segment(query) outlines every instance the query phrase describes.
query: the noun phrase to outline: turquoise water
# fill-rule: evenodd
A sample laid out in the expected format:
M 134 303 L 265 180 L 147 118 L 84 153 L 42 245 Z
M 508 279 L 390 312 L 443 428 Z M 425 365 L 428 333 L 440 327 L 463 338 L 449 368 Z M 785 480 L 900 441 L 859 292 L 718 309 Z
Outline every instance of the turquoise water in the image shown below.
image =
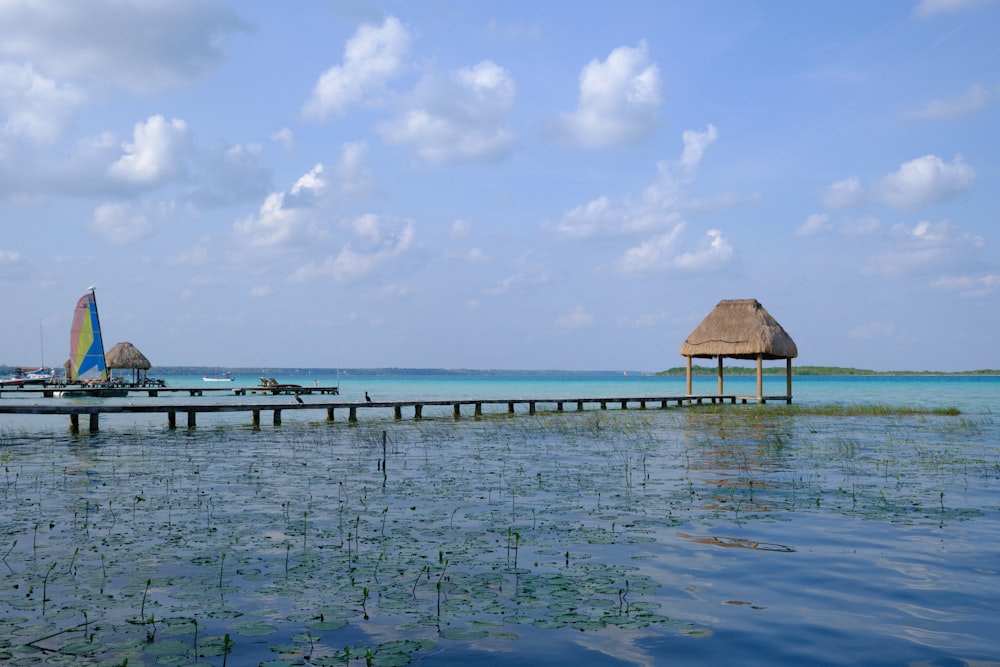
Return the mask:
M 361 410 L 358 424 L 329 423 L 310 411 L 287 411 L 284 426 L 250 430 L 246 414 L 199 419 L 199 428 L 168 431 L 161 416 L 102 418 L 100 433 L 69 436 L 63 417 L 22 417 L 0 423 L 3 509 L 0 522 L 0 664 L 221 665 L 230 636 L 228 665 L 366 665 L 387 665 L 542 664 L 617 665 L 710 664 L 929 665 L 994 664 L 1000 655 L 995 595 L 1000 588 L 1000 427 L 994 422 L 997 378 L 806 378 L 795 378 L 795 403 L 857 402 L 961 409 L 961 415 L 781 416 L 778 405 L 597 411 L 450 419 L 450 410 L 421 421 Z M 629 374 L 419 375 L 341 374 L 342 400 L 391 399 L 644 396 L 683 394 L 684 379 Z M 338 377 L 268 373 L 284 382 L 334 384 Z M 753 393 L 755 379 L 733 378 L 726 391 Z M 244 401 L 242 397 L 182 397 L 182 401 Z M 201 378 L 166 377 L 171 385 L 201 384 Z M 715 378 L 700 378 L 694 390 L 714 391 Z

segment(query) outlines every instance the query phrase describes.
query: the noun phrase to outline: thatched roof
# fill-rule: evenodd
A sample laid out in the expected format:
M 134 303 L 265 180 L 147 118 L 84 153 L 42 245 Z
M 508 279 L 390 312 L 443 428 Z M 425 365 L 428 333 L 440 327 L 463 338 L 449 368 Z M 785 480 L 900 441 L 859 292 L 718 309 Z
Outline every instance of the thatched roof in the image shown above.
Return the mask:
M 755 298 L 735 300 L 722 300 L 687 338 L 680 349 L 680 355 L 690 357 L 709 358 L 718 356 L 743 359 L 756 359 L 759 354 L 764 359 L 787 359 L 797 357 L 797 347 L 792 339 L 779 324 Z
M 147 370 L 151 368 L 151 363 L 142 353 L 129 342 L 119 342 L 110 349 L 105 356 L 107 368 L 132 369 L 136 369 Z

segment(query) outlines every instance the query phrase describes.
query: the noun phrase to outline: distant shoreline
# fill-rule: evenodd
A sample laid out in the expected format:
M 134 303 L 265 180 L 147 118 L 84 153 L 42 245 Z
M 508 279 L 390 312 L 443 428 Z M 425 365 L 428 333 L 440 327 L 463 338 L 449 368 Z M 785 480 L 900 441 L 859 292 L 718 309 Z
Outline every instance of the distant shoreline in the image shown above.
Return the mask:
M 165 375 L 169 376 L 182 375 L 215 376 L 226 372 L 239 376 L 289 376 L 298 377 L 346 375 L 389 376 L 419 376 L 423 375 L 464 376 L 494 375 L 500 377 L 525 376 L 544 377 L 596 375 L 606 375 L 610 377 L 627 375 L 644 376 L 686 376 L 686 367 L 673 367 L 662 371 L 618 370 L 601 370 L 575 371 L 551 369 L 533 370 L 413 368 L 385 367 L 381 368 L 343 368 L 268 367 L 178 366 L 156 366 L 149 370 L 149 376 Z M 1000 376 L 1000 369 L 987 369 L 949 372 L 943 371 L 879 371 L 849 367 L 793 365 L 794 376 Z M 724 376 L 756 376 L 756 368 L 748 366 L 724 366 Z M 692 367 L 693 376 L 716 376 L 717 366 L 696 365 Z M 767 366 L 762 369 L 763 374 L 769 376 L 785 376 L 785 365 Z M 0 377 L 5 377 L 14 372 L 15 367 L 0 365 Z

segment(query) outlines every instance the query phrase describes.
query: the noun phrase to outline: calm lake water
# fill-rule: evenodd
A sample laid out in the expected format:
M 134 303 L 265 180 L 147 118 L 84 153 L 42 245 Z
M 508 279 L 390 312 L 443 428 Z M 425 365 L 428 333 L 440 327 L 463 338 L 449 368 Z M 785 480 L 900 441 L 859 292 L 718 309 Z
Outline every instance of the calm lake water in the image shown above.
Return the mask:
M 167 431 L 163 415 L 103 417 L 99 434 L 70 437 L 63 417 L 0 417 L 3 507 L 0 531 L 0 664 L 165 665 L 495 665 L 792 664 L 957 665 L 1000 664 L 996 593 L 1000 588 L 1000 430 L 993 417 L 1000 386 L 998 378 L 795 378 L 795 403 L 807 407 L 847 404 L 960 408 L 955 415 L 786 413 L 784 404 L 527 414 L 453 420 L 448 408 L 421 421 L 361 410 L 358 424 L 326 423 L 321 412 L 286 411 L 283 426 L 250 430 L 248 415 L 200 416 L 198 429 Z M 684 378 L 608 374 L 441 375 L 278 375 L 280 381 L 341 386 L 341 400 L 392 399 L 643 396 L 684 394 Z M 753 393 L 754 378 L 727 378 L 726 392 Z M 766 378 L 765 393 L 783 393 L 784 378 Z M 698 378 L 694 391 L 714 392 L 715 378 Z M 244 397 L 185 397 L 175 401 L 241 401 Z M 167 377 L 171 385 L 203 384 L 200 378 Z M 44 401 L 4 394 L 4 401 Z

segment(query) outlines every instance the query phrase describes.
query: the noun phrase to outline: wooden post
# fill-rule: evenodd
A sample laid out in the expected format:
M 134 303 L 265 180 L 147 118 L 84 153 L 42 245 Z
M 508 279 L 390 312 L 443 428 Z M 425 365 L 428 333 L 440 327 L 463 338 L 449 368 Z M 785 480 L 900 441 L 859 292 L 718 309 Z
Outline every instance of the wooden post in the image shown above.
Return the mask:
M 600 403 L 600 407 L 602 410 L 606 410 L 607 409 L 607 405 L 606 401 L 601 401 Z
M 480 402 L 476 402 L 475 405 L 474 413 L 475 417 L 481 417 L 482 415 L 482 403 Z
M 786 359 L 786 397 L 787 395 L 786 403 L 791 405 L 792 401 L 792 362 L 791 357 Z
M 168 412 L 168 428 L 172 430 L 176 428 L 176 412 L 170 411 L 172 412 Z
M 79 434 L 79 416 L 76 412 L 70 415 L 70 433 L 74 435 Z
M 508 414 L 514 414 L 515 412 L 515 406 L 514 402 L 510 401 L 512 402 L 508 402 Z
M 423 406 L 417 403 L 414 407 L 414 417 L 418 420 L 422 418 L 422 408 Z
M 196 424 L 196 411 L 187 411 L 187 428 L 195 428 Z
M 621 408 L 622 410 L 626 410 L 628 409 L 626 400 L 622 400 L 621 403 Z
M 92 434 L 98 432 L 99 420 L 99 413 L 90 413 L 89 420 L 89 430 Z
M 582 401 L 577 401 L 577 411 L 583 411 L 584 409 L 584 402 Z
M 275 409 L 273 413 L 273 425 L 280 426 L 282 422 L 281 411 L 280 409 Z
M 459 403 L 454 403 L 453 406 L 453 416 L 455 420 L 459 420 L 461 418 L 460 405 Z
M 563 401 L 558 401 L 557 404 L 557 411 L 561 413 L 564 409 L 564 405 Z
M 402 418 L 401 405 L 398 404 L 394 406 L 394 419 L 399 422 Z
M 763 380 L 762 377 L 762 354 L 758 353 L 756 361 L 757 363 L 757 397 L 759 401 L 763 396 L 762 385 Z
M 252 411 L 252 426 L 253 430 L 260 430 L 260 412 L 257 408 Z
M 534 415 L 536 410 L 536 406 L 535 401 L 529 401 L 529 415 Z
M 686 360 L 686 392 L 689 397 L 692 393 L 692 357 L 687 355 Z
M 719 354 L 718 359 L 718 369 L 717 373 L 718 379 L 718 394 L 721 395 L 724 393 L 723 389 L 724 385 L 723 378 L 723 356 Z
M 357 409 L 354 405 L 349 408 L 349 416 L 348 421 L 352 423 L 357 422 Z
M 327 410 L 327 421 L 331 422 L 335 421 L 334 416 L 334 408 L 332 407 L 328 407 Z M 398 411 L 398 406 L 397 409 Z

